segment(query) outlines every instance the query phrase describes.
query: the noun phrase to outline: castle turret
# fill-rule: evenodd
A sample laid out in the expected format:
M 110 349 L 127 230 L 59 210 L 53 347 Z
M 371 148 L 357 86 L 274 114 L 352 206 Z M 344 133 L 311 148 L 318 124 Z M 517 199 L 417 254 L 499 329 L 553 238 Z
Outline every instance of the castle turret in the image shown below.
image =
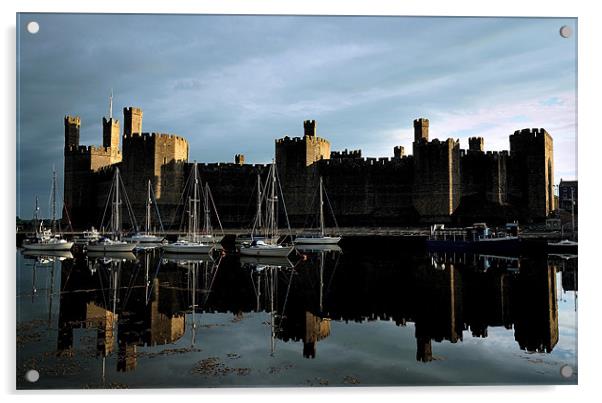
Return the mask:
M 113 117 L 107 118 L 103 117 L 102 123 L 103 129 L 103 147 L 119 149 L 120 133 L 119 121 L 112 118 Z
M 402 146 L 395 146 L 394 149 L 394 158 L 402 158 L 404 155 L 404 147 Z
M 80 117 L 76 116 L 72 116 L 66 115 L 64 118 L 65 144 L 65 149 L 68 149 L 70 147 L 78 147 L 80 138 L 80 130 L 81 122 Z
M 240 165 L 244 165 L 245 161 L 245 156 L 242 154 L 236 154 L 235 157 L 235 164 Z
M 303 124 L 304 126 L 304 135 L 307 136 L 315 136 L 316 134 L 316 121 L 314 120 L 305 120 Z
M 469 140 L 469 151 L 482 152 L 484 151 L 484 139 L 481 137 L 470 137 Z
M 414 119 L 414 141 L 419 142 L 423 140 L 428 142 L 429 138 L 429 120 L 424 118 Z
M 128 107 L 123 109 L 124 117 L 124 130 L 123 132 L 124 136 L 130 136 L 134 133 L 142 134 L 142 120 L 143 114 L 142 109 L 134 107 Z

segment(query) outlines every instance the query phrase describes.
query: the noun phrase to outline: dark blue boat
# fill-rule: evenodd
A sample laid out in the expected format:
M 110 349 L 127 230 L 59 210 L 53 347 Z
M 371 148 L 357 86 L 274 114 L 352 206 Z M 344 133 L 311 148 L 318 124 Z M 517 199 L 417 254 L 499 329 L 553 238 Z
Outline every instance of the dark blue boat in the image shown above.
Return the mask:
M 472 227 L 454 228 L 447 228 L 442 224 L 432 225 L 430 235 L 426 242 L 427 249 L 431 251 L 446 251 L 480 253 L 511 253 L 519 251 L 520 241 L 518 234 L 518 224 L 512 223 L 506 225 L 505 231 L 494 232 L 484 223 L 475 223 Z

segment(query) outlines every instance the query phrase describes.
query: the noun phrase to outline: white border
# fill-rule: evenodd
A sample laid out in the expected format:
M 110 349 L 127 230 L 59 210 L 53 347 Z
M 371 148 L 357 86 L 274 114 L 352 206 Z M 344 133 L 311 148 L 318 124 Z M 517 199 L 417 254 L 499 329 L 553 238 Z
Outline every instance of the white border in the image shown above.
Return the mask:
M 3 360 L 0 379 L 8 402 L 20 397 L 27 400 L 80 401 L 100 402 L 106 399 L 130 399 L 135 396 L 146 401 L 164 401 L 174 394 L 176 399 L 192 397 L 209 399 L 213 402 L 231 398 L 256 401 L 277 400 L 295 401 L 344 399 L 354 401 L 362 401 L 373 396 L 379 400 L 418 399 L 422 402 L 448 401 L 483 402 L 542 399 L 565 402 L 594 396 L 602 382 L 599 378 L 599 345 L 601 314 L 600 266 L 594 256 L 594 242 L 600 243 L 594 232 L 600 216 L 597 206 L 601 195 L 597 161 L 602 150 L 600 138 L 602 131 L 596 118 L 601 112 L 599 76 L 602 72 L 600 57 L 602 16 L 594 10 L 594 1 L 561 1 L 529 2 L 522 0 L 507 0 L 494 2 L 465 0 L 443 1 L 420 0 L 416 1 L 358 0 L 279 0 L 195 1 L 177 0 L 151 1 L 123 0 L 86 1 L 60 0 L 47 1 L 12 0 L 0 2 L 3 33 L 2 76 L 4 93 L 2 98 L 3 146 L 2 171 L 3 181 L 1 225 L 2 229 L 1 244 L 6 255 L 14 258 L 15 178 L 15 12 L 82 12 L 268 14 L 411 15 L 578 17 L 579 43 L 579 140 L 580 224 L 579 381 L 578 387 L 453 387 L 318 389 L 224 389 L 82 392 L 18 393 L 14 393 L 15 343 L 15 281 L 14 266 L 6 263 L 1 267 L 4 291 L 2 295 L 5 322 L 0 333 Z

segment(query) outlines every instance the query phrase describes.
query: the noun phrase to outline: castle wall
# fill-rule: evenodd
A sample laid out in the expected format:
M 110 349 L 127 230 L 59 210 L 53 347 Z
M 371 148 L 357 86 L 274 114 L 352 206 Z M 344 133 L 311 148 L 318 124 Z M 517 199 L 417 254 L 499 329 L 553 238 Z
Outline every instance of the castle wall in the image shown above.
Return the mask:
M 86 227 L 98 224 L 98 210 L 94 210 L 99 196 L 106 197 L 106 195 L 98 185 L 97 173 L 121 160 L 121 153 L 111 148 L 96 146 L 71 146 L 65 150 L 64 191 L 64 202 L 68 209 L 70 218 L 73 224 L 77 224 Z
M 202 183 L 208 183 L 223 227 L 246 228 L 251 228 L 257 211 L 257 176 L 260 175 L 262 188 L 265 184 L 270 166 L 261 164 L 254 165 L 250 164 L 221 163 L 217 164 L 197 164 Z M 212 224 L 214 228 L 218 227 L 216 218 L 212 212 Z M 189 172 L 192 164 L 189 164 Z M 283 220 L 281 226 L 285 225 Z
M 402 225 L 416 220 L 416 213 L 412 204 L 413 157 L 406 157 L 401 159 L 375 158 L 360 159 L 354 158 L 344 158 L 319 161 L 317 165 L 317 175 L 323 177 L 324 186 L 333 208 L 335 216 L 340 226 Z M 309 223 L 315 227 L 319 221 L 317 215 L 318 187 L 311 188 L 312 201 L 309 205 L 311 209 Z M 333 226 L 333 221 L 330 213 L 329 206 L 324 206 L 326 226 Z

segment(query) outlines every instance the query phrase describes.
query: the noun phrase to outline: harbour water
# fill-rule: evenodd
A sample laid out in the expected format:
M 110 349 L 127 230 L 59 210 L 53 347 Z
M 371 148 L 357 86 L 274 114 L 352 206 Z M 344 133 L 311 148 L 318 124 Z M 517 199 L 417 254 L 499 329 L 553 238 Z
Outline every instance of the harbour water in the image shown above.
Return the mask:
M 289 259 L 245 259 L 229 252 L 213 256 L 168 256 L 155 249 L 129 255 L 26 256 L 17 248 L 17 388 L 24 389 L 284 386 L 346 386 L 576 384 L 578 377 L 577 354 L 577 258 L 536 253 L 517 257 L 431 253 L 411 243 L 363 248 L 359 242 L 344 242 L 340 250 L 305 250 Z M 41 374 L 38 382 L 29 383 L 24 374 L 33 368 Z

